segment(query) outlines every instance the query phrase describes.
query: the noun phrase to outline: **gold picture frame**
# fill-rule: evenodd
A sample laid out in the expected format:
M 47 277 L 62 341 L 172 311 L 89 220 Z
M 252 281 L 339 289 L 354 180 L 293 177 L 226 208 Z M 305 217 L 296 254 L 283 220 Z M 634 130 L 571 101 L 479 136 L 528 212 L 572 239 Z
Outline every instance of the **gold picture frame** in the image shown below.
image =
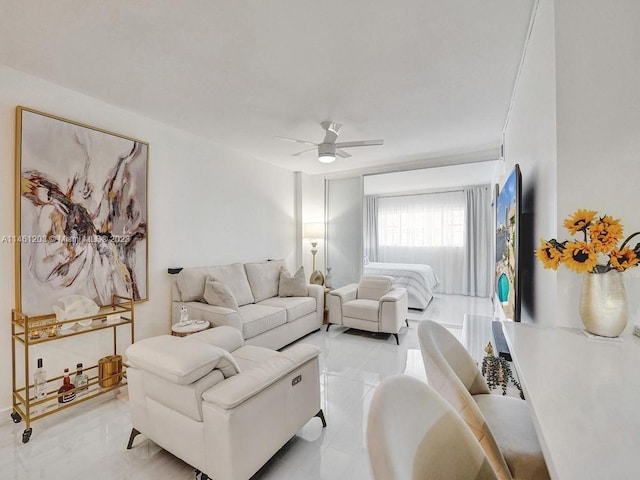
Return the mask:
M 114 294 L 130 297 L 137 301 L 148 301 L 148 143 L 126 136 L 21 106 L 16 106 L 16 135 L 15 236 L 12 240 L 15 244 L 16 308 L 30 315 L 47 314 L 57 299 L 67 295 L 82 295 L 93 300 L 99 305 L 110 305 Z

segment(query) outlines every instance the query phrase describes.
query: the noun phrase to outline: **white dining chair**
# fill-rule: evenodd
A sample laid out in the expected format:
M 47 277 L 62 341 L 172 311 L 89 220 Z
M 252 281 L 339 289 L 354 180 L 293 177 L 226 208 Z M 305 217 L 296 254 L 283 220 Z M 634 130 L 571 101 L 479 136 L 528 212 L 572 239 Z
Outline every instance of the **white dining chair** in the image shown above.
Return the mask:
M 499 479 L 479 443 L 467 426 L 449 404 L 434 390 L 423 382 L 409 376 L 394 376 L 383 381 L 375 390 L 369 410 L 367 428 L 367 447 L 374 480 L 412 480 L 419 479 L 494 480 Z
M 434 321 L 426 320 L 418 326 L 418 335 L 428 383 L 445 398 L 467 424 L 482 446 L 500 479 L 508 479 L 547 480 L 549 475 L 539 442 L 534 428 L 526 401 L 514 397 L 491 394 L 482 374 L 465 348 L 445 327 Z

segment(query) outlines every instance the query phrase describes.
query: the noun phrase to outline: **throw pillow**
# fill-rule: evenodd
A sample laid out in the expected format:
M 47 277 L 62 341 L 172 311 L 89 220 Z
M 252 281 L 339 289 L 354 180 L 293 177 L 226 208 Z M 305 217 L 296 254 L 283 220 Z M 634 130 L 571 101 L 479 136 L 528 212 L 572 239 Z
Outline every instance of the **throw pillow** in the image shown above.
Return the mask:
M 308 290 L 306 282 L 306 279 L 303 267 L 301 266 L 292 277 L 286 268 L 282 267 L 280 271 L 279 284 L 279 297 L 303 297 L 308 295 Z
M 210 276 L 205 280 L 205 285 L 203 298 L 205 302 L 211 305 L 219 306 L 229 308 L 237 311 L 239 307 L 235 297 L 229 288 L 225 284 L 214 279 L 214 278 Z

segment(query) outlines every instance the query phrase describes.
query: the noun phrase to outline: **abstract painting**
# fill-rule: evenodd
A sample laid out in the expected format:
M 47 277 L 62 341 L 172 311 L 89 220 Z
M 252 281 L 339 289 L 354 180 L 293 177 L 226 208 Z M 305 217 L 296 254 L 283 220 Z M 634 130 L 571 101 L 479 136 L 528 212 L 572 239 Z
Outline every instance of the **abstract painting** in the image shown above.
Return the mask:
M 50 313 L 53 305 L 59 298 L 73 294 L 83 295 L 102 305 L 110 304 L 114 294 L 130 297 L 137 301 L 148 299 L 147 167 L 148 163 L 148 143 L 19 106 L 17 110 L 16 149 L 16 307 L 29 315 Z

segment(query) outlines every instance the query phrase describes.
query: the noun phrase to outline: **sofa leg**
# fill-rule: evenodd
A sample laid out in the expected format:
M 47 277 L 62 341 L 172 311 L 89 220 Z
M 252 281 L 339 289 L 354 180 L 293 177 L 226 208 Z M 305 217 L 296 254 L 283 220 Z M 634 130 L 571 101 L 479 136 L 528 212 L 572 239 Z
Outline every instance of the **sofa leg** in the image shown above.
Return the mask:
M 392 334 L 394 335 L 398 346 L 399 346 L 399 338 L 397 333 L 394 333 L 396 334 Z
M 331 324 L 329 323 L 327 323 L 327 327 L 326 330 L 328 333 L 329 329 L 329 328 Z
M 194 469 L 194 479 L 197 480 L 210 480 L 210 478 L 208 475 L 201 471 L 197 469 Z
M 409 323 L 407 318 L 406 320 L 405 318 L 406 326 L 409 327 Z
M 141 432 L 134 428 L 132 428 L 132 429 L 128 443 L 126 448 L 129 449 L 133 448 L 132 447 L 133 442 L 136 436 L 140 434 Z
M 320 418 L 322 422 L 323 427 L 324 429 L 327 425 L 322 409 L 321 408 L 315 416 Z

